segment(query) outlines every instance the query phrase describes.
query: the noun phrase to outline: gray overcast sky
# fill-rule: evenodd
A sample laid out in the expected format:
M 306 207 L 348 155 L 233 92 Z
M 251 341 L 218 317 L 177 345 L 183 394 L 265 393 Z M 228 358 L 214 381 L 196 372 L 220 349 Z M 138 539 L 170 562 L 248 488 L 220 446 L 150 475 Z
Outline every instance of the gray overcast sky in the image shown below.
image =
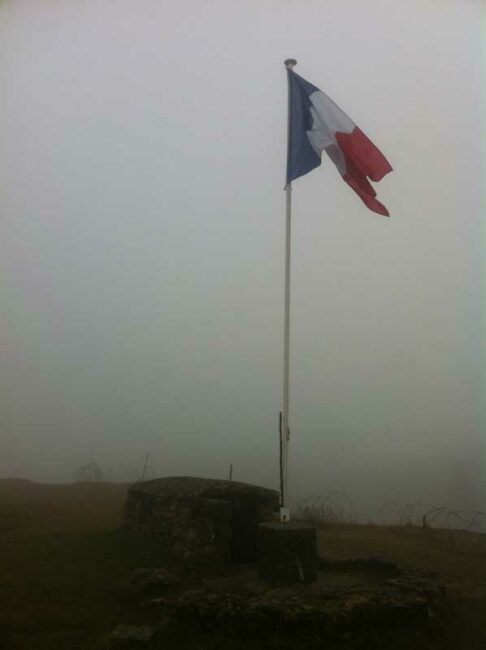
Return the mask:
M 277 416 L 281 405 L 286 87 L 283 59 L 298 58 L 297 72 L 329 94 L 385 153 L 395 170 L 376 185 L 378 196 L 392 213 L 389 220 L 370 212 L 342 181 L 330 161 L 294 183 L 291 361 L 292 484 L 295 495 L 343 490 L 364 510 L 387 499 L 441 501 L 475 508 L 484 496 L 484 431 L 481 427 L 481 262 L 481 122 L 484 146 L 484 104 L 481 110 L 481 21 L 485 3 L 473 0 L 291 0 L 207 1 L 117 0 L 4 0 L 0 5 L 0 240 L 2 292 L 0 475 L 64 481 L 93 453 L 113 478 L 131 478 L 149 449 L 156 474 L 197 474 L 224 478 L 232 461 L 237 479 L 277 486 Z

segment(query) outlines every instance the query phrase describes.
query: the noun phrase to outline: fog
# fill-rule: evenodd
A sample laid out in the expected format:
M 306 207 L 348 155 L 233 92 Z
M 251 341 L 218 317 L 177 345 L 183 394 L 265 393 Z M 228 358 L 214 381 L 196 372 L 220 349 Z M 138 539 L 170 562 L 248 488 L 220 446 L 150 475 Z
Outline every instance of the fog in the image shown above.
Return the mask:
M 364 516 L 372 516 L 386 500 L 437 502 L 468 508 L 485 508 L 485 398 L 484 289 L 485 255 L 481 248 L 482 189 L 485 134 L 481 26 L 484 3 L 472 0 L 251 0 L 247 1 L 9 0 L 0 3 L 0 161 L 1 367 L 0 476 L 55 482 L 72 481 L 77 468 L 94 457 L 110 480 L 134 480 L 149 452 L 151 476 L 191 474 L 224 479 L 232 462 L 235 479 L 278 487 L 278 413 L 281 408 L 287 87 L 283 60 L 296 57 L 298 73 L 330 95 L 384 152 L 395 170 L 375 186 L 392 219 L 371 213 L 341 179 L 326 156 L 321 167 L 293 184 L 291 341 L 291 491 L 294 496 L 344 491 Z

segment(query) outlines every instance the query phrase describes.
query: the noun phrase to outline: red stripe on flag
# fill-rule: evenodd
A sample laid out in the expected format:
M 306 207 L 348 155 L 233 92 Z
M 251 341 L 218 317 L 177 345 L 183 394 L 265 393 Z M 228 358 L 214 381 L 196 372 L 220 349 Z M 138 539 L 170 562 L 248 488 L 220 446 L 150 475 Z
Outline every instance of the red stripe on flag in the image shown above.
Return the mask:
M 368 180 L 379 181 L 383 176 L 392 171 L 391 165 L 380 151 L 359 128 L 355 127 L 351 133 L 336 132 L 336 140 L 345 157 L 346 173 L 342 177 L 360 197 L 370 210 L 389 217 L 388 209 L 376 199 L 376 193 Z
M 336 132 L 336 141 L 347 159 L 351 159 L 354 163 L 357 169 L 365 176 L 376 182 L 380 180 L 388 173 L 392 171 L 392 167 L 385 157 L 380 151 L 357 126 L 351 133 Z
M 377 213 L 389 217 L 389 213 L 385 206 L 375 198 L 376 193 L 366 179 L 361 175 L 357 178 L 348 173 L 343 176 L 343 180 L 357 193 L 368 208 Z M 363 187 L 363 178 L 369 187 L 366 191 Z

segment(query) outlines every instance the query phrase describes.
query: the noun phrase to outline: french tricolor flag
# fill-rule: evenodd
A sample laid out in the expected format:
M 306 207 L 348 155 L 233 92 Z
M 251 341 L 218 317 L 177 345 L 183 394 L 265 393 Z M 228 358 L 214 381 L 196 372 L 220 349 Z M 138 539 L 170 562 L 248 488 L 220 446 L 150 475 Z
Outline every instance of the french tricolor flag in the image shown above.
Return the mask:
M 376 198 L 376 193 L 368 180 L 378 181 L 391 171 L 392 167 L 382 153 L 354 123 L 326 94 L 294 72 L 291 68 L 287 68 L 289 79 L 289 131 L 287 169 L 287 184 L 310 171 L 321 164 L 322 151 L 325 151 L 334 163 L 342 177 L 359 196 L 369 209 L 382 215 L 389 216 L 387 209 Z

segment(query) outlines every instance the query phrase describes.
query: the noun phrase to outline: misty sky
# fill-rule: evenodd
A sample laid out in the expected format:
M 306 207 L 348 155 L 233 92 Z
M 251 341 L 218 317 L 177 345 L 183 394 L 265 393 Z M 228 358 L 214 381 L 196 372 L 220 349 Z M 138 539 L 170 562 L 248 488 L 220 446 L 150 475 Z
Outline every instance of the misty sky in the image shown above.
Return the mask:
M 205 0 L 5 0 L 0 3 L 0 193 L 1 346 L 0 476 L 20 476 L 42 481 L 66 481 L 94 455 L 111 479 L 133 479 L 148 450 L 155 475 L 190 474 L 224 478 L 232 462 L 236 479 L 277 487 L 277 421 L 281 403 L 286 126 L 287 92 L 283 59 L 296 57 L 297 72 L 330 95 L 382 150 L 396 170 L 376 185 L 378 197 L 391 211 L 391 220 L 368 211 L 325 156 L 322 167 L 293 183 L 291 371 L 291 482 L 294 495 L 344 490 L 363 512 L 389 499 L 428 501 L 484 508 L 485 463 L 484 336 L 481 326 L 481 268 L 486 271 L 481 239 L 484 134 L 484 6 L 480 0 Z

